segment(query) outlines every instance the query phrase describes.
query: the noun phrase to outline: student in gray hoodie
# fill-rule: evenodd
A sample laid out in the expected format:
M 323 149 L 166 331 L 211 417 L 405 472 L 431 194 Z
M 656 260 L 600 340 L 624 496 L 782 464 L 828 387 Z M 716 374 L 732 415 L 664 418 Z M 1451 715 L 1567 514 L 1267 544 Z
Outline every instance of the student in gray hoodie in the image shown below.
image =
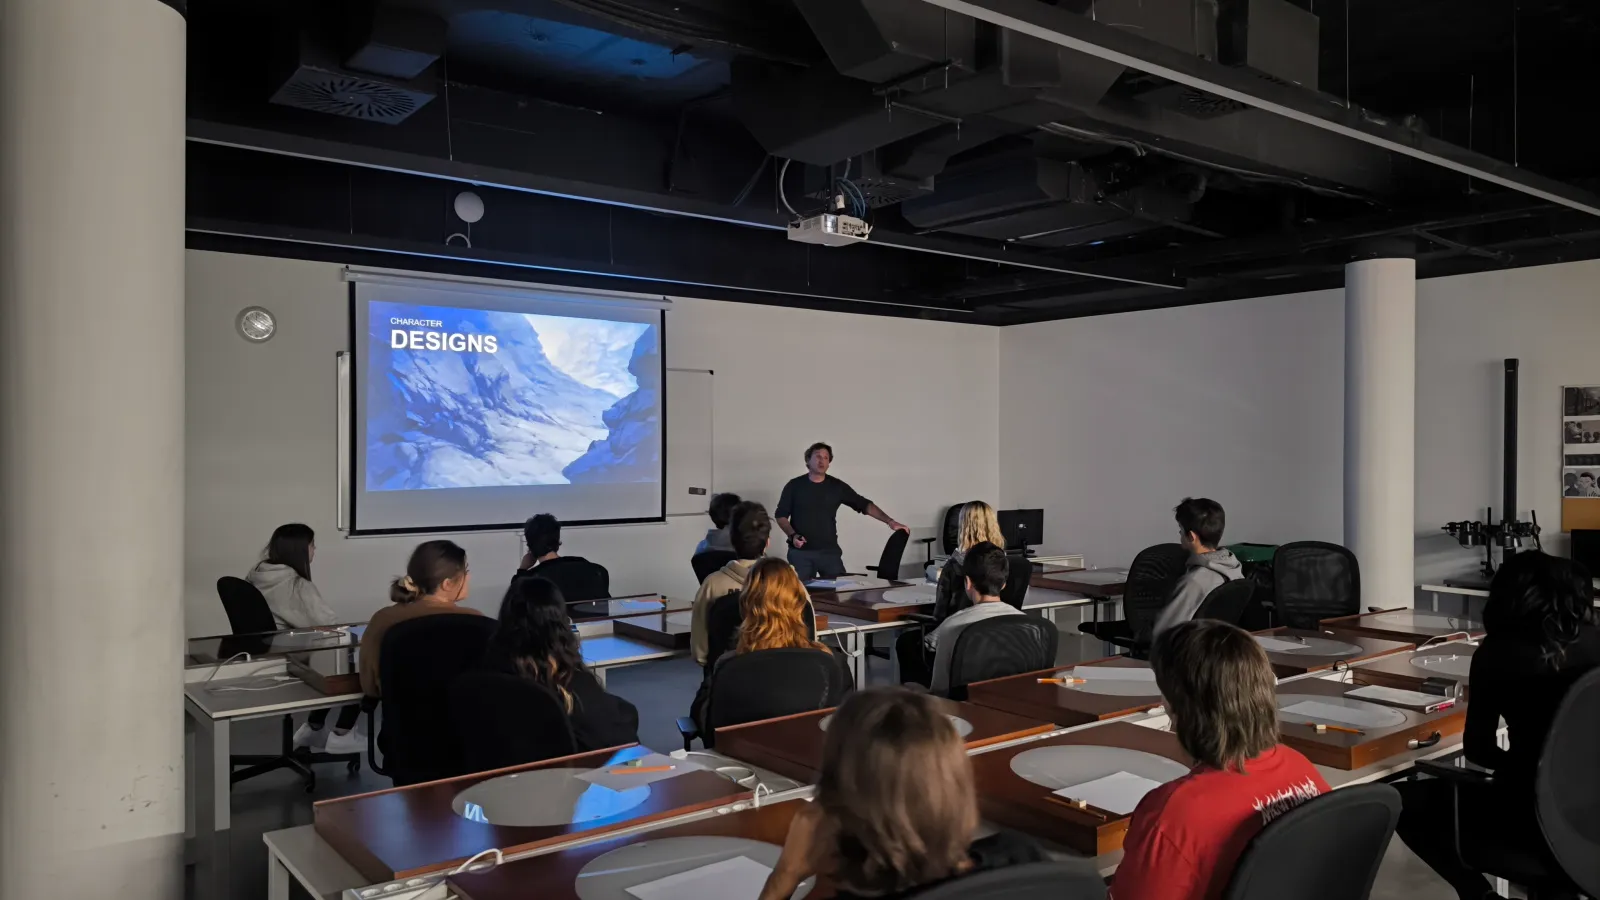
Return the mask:
M 708 530 L 705 537 L 697 546 L 694 552 L 696 555 L 710 551 L 723 551 L 732 552 L 734 548 L 730 532 L 730 521 L 734 508 L 742 502 L 740 496 L 733 493 L 725 492 L 714 495 L 709 503 L 708 512 L 714 527 Z
M 308 526 L 296 523 L 279 526 L 274 532 L 261 561 L 246 575 L 246 580 L 261 592 L 279 625 L 288 628 L 307 628 L 337 624 L 337 616 L 324 600 L 310 577 L 309 566 L 315 554 L 314 531 Z M 360 706 L 350 705 L 342 708 L 331 737 L 324 728 L 328 711 L 324 709 L 311 712 L 306 723 L 300 726 L 293 738 L 294 747 L 334 753 L 359 753 L 366 749 L 365 741 L 351 731 L 359 720 Z
M 1154 625 L 1153 636 L 1157 636 L 1174 625 L 1191 620 L 1210 592 L 1224 583 L 1242 578 L 1240 562 L 1231 552 L 1220 547 L 1225 527 L 1225 512 L 1221 505 L 1212 500 L 1203 498 L 1185 498 L 1173 511 L 1182 536 L 1181 543 L 1190 553 L 1186 570 L 1175 587 L 1171 598 Z

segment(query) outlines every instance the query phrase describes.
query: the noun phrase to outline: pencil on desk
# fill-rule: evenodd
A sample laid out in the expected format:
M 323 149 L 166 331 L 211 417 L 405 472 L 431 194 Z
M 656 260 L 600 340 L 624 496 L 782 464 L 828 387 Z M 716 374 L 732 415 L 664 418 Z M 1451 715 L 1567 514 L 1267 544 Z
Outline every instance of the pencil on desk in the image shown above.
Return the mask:
M 1059 685 L 1078 684 L 1086 683 L 1086 679 L 1070 677 L 1055 677 L 1051 678 L 1038 678 L 1036 683 L 1043 684 L 1055 684 Z
M 609 774 L 618 775 L 633 774 L 654 773 L 670 771 L 674 770 L 676 766 L 668 765 L 662 766 L 617 768 L 611 769 Z
M 1317 732 L 1329 731 L 1357 735 L 1365 735 L 1364 731 L 1355 728 L 1323 723 L 1306 723 L 1311 725 Z
M 1088 806 L 1084 801 L 1071 800 L 1048 794 L 1045 799 L 1050 802 L 1065 806 L 1076 811 L 1091 815 L 1103 820 L 1108 820 L 1110 816 L 1106 813 Z

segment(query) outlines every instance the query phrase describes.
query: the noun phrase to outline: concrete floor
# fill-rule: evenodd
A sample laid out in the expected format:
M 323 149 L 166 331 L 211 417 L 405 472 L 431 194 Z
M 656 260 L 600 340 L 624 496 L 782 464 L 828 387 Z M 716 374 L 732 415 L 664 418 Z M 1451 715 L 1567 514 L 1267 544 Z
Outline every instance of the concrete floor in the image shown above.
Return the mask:
M 307 795 L 291 773 L 277 772 L 239 784 L 233 790 L 233 827 L 230 842 L 229 900 L 260 900 L 266 896 L 266 849 L 260 837 L 267 832 L 312 822 L 311 802 L 390 787 L 389 781 L 364 768 L 357 776 L 347 776 L 343 765 L 318 766 L 317 791 Z M 685 713 L 702 677 L 698 666 L 688 660 L 677 660 L 612 671 L 608 677 L 608 688 L 631 701 L 640 711 L 640 743 L 665 752 L 682 746 L 674 719 Z M 1456 894 L 1396 840 L 1391 844 L 1372 895 L 1375 900 L 1454 900 Z M 238 753 L 273 753 L 278 737 L 276 722 L 267 720 L 236 725 L 235 740 Z M 1098 642 L 1081 637 L 1073 624 L 1064 623 L 1057 661 L 1062 664 L 1100 657 Z M 870 660 L 869 683 L 887 684 L 893 675 L 886 660 Z M 308 898 L 296 885 L 291 891 L 294 898 Z

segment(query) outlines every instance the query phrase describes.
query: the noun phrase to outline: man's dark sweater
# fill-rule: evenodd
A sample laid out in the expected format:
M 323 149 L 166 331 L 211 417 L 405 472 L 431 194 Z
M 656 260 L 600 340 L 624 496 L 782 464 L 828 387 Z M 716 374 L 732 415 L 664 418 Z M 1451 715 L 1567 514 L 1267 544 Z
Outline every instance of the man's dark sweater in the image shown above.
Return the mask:
M 806 540 L 802 550 L 814 552 L 833 553 L 841 552 L 838 542 L 836 517 L 839 506 L 844 505 L 861 514 L 866 512 L 872 502 L 857 493 L 845 482 L 832 476 L 824 476 L 823 482 L 813 482 L 808 474 L 793 478 L 785 484 L 774 514 L 775 518 L 787 518 L 795 532 Z

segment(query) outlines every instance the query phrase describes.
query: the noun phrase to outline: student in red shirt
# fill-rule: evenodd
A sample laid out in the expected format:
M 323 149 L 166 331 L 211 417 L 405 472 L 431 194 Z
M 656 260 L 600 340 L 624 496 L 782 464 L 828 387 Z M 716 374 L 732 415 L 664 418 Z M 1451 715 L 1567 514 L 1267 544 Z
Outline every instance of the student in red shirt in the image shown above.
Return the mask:
M 1234 626 L 1213 620 L 1193 620 L 1160 633 L 1152 649 L 1152 666 L 1174 730 L 1183 748 L 1196 762 L 1190 774 L 1152 790 L 1136 807 L 1124 843 L 1124 856 L 1111 885 L 1112 900 L 1213 900 L 1222 896 L 1245 845 L 1270 821 L 1330 788 L 1310 762 L 1294 749 L 1279 745 L 1275 679 L 1264 651 L 1249 634 Z

